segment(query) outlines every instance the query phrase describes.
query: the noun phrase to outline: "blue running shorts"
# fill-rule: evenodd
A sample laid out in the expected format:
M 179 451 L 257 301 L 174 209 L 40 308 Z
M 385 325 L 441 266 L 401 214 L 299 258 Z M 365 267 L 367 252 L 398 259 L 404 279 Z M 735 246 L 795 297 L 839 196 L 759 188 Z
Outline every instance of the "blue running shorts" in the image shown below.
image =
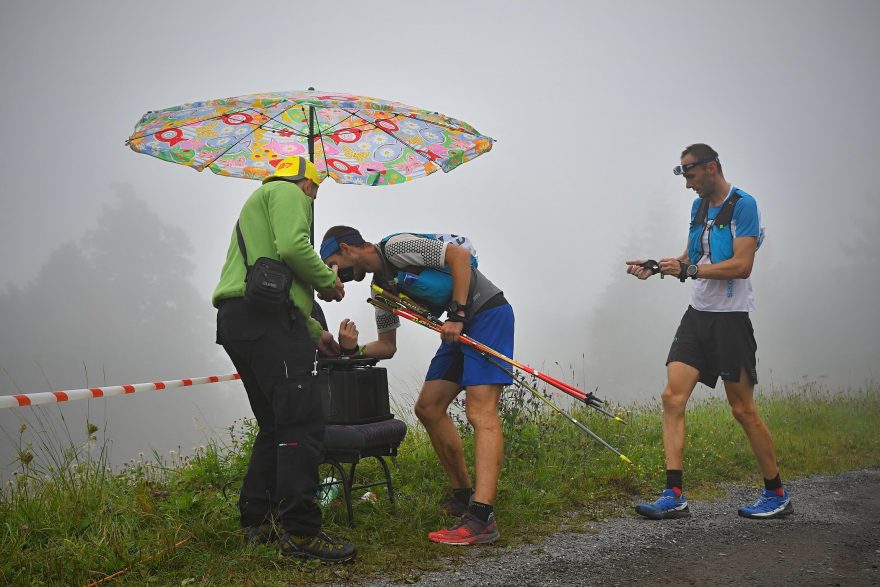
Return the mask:
M 463 387 L 492 384 L 508 385 L 512 383 L 512 378 L 500 368 L 488 361 L 474 348 L 461 344 L 442 343 L 431 362 L 425 380 L 445 380 L 457 383 Z M 463 334 L 479 342 L 512 359 L 514 350 L 514 313 L 509 303 L 478 312 L 464 327 Z M 497 362 L 512 371 L 512 367 L 501 361 Z

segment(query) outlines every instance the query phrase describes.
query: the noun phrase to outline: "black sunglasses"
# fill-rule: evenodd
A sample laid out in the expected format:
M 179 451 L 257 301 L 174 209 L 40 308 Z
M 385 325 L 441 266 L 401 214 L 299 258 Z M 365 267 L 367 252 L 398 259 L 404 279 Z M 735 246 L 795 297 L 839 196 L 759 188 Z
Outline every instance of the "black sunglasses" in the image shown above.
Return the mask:
M 718 161 L 718 158 L 707 158 L 694 162 L 682 165 L 678 165 L 673 168 L 674 175 L 681 175 L 685 173 L 696 166 Z

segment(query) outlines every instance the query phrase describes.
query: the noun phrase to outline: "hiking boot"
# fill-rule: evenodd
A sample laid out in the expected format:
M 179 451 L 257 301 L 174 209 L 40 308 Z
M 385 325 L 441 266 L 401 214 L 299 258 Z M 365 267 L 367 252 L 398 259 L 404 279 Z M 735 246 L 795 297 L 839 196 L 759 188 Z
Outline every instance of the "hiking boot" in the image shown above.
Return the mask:
M 635 507 L 635 511 L 639 514 L 652 520 L 669 519 L 687 517 L 691 516 L 685 495 L 682 492 L 677 498 L 675 492 L 671 489 L 665 489 L 658 500 L 653 503 L 646 503 L 640 504 Z
M 465 513 L 457 524 L 450 528 L 429 533 L 428 539 L 435 542 L 453 545 L 484 544 L 493 542 L 500 537 L 495 520 L 494 513 L 489 515 L 489 520 L 485 522 L 470 513 Z
M 278 539 L 278 535 L 272 524 L 266 523 L 258 526 L 249 526 L 242 528 L 242 531 L 246 542 L 250 544 L 257 545 L 268 544 Z
M 755 519 L 768 519 L 786 516 L 793 513 L 793 509 L 788 492 L 783 490 L 783 494 L 780 496 L 774 491 L 765 488 L 755 502 L 749 505 L 739 508 L 738 514 L 743 517 Z
M 279 539 L 279 545 L 282 555 L 316 559 L 329 563 L 341 563 L 355 559 L 356 549 L 354 544 L 339 540 L 335 540 L 322 531 L 315 535 L 301 535 L 284 532 Z

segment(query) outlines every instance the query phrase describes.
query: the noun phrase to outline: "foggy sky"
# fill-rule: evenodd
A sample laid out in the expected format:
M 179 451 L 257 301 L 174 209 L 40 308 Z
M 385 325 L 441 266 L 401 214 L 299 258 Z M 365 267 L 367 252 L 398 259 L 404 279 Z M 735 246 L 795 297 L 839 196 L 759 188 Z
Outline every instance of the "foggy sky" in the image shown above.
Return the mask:
M 880 156 L 877 99 L 880 76 L 880 4 L 874 1 L 694 2 L 449 2 L 427 5 L 393 1 L 364 10 L 362 3 L 277 2 L 212 4 L 87 2 L 4 1 L 0 32 L 2 158 L 0 163 L 0 291 L 34 285 L 51 257 L 97 228 L 104 208 L 116 205 L 120 186 L 186 239 L 191 267 L 184 278 L 206 314 L 190 321 L 191 345 L 204 344 L 188 361 L 163 361 L 179 323 L 150 333 L 133 331 L 125 340 L 97 340 L 87 322 L 57 337 L 66 346 L 58 348 L 44 314 L 14 321 L 0 315 L 2 349 L 16 348 L 16 341 L 45 332 L 34 356 L 0 355 L 0 394 L 83 387 L 83 362 L 113 385 L 234 371 L 213 340 L 211 298 L 241 204 L 259 184 L 195 171 L 135 153 L 122 144 L 144 112 L 198 100 L 311 87 L 391 99 L 458 117 L 498 141 L 491 152 L 453 171 L 395 187 L 371 188 L 323 183 L 316 205 L 316 235 L 337 223 L 358 226 L 369 241 L 403 230 L 465 233 L 475 242 L 485 274 L 502 288 L 517 312 L 516 358 L 621 403 L 657 397 L 664 384 L 667 346 L 689 299 L 687 288 L 673 280 L 639 282 L 624 274 L 624 259 L 680 255 L 693 196 L 670 171 L 684 146 L 706 141 L 719 151 L 727 179 L 756 196 L 768 234 L 752 275 L 756 296 L 755 323 L 762 385 L 787 386 L 806 380 L 843 388 L 877 380 L 880 349 L 878 293 L 877 188 L 868 180 Z M 106 400 L 118 420 L 147 420 L 169 410 L 205 417 L 218 427 L 249 413 L 242 393 L 229 386 L 178 395 Z M 396 397 L 413 399 L 437 340 L 433 334 L 406 323 L 398 333 L 399 355 L 385 364 Z M 350 315 L 367 341 L 374 333 L 367 283 L 352 284 L 342 304 L 323 305 L 331 326 Z M 69 297 L 62 286 L 53 296 L 99 321 L 108 298 L 135 310 L 144 293 L 121 288 Z M 141 443 L 166 449 L 199 436 L 159 422 L 152 436 L 125 440 L 128 458 Z M 136 245 L 122 236 L 115 249 L 121 258 L 136 258 Z M 18 427 L 9 409 L 0 418 L 5 431 Z M 179 290 L 162 291 L 169 304 L 181 303 Z M 53 265 L 63 283 L 67 264 Z

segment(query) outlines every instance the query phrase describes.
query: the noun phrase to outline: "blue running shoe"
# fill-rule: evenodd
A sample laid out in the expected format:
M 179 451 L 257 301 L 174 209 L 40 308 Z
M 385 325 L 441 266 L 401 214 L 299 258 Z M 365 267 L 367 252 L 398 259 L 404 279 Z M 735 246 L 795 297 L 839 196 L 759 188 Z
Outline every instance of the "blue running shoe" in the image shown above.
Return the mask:
M 756 519 L 767 519 L 780 517 L 792 514 L 793 509 L 788 492 L 784 491 L 782 496 L 778 496 L 773 490 L 768 490 L 765 488 L 757 500 L 752 504 L 739 508 L 738 512 L 740 516 Z
M 658 500 L 653 503 L 645 503 L 637 505 L 635 509 L 638 514 L 653 520 L 681 518 L 691 516 L 685 495 L 682 492 L 678 498 L 672 489 L 665 489 Z

